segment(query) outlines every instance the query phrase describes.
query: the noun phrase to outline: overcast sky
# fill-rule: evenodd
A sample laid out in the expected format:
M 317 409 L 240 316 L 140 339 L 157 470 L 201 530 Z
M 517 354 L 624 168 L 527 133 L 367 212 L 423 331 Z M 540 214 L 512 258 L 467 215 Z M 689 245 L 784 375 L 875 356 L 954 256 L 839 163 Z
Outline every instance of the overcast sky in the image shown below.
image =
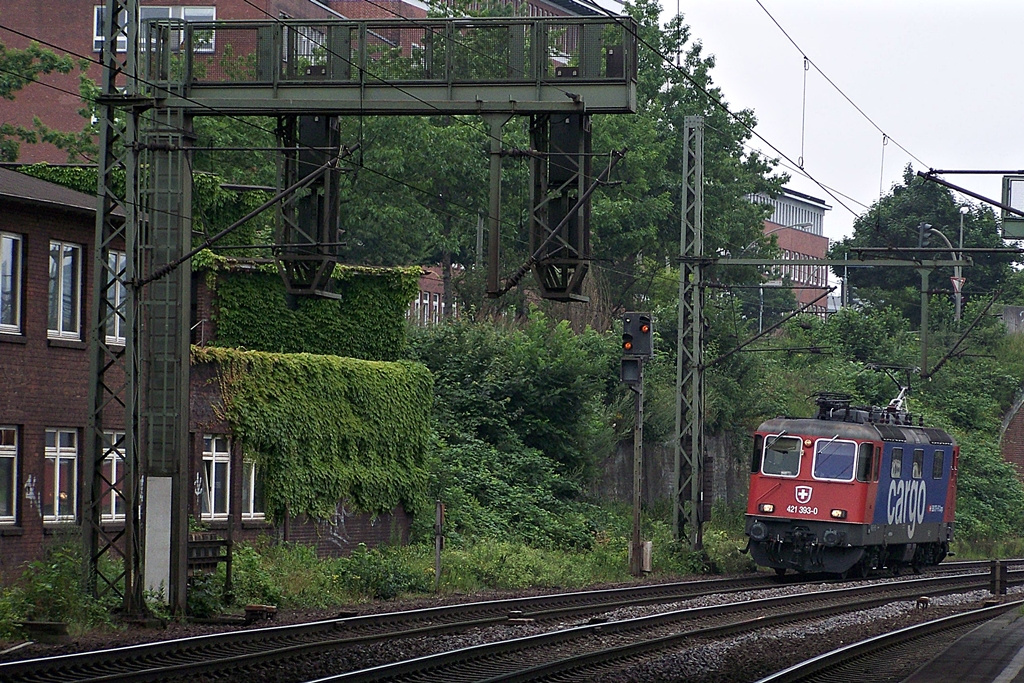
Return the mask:
M 908 162 L 917 170 L 938 169 L 1016 170 L 1024 168 L 1020 72 L 1024 57 L 1017 47 L 1024 24 L 1024 1 L 1005 0 L 760 0 L 798 46 L 798 50 L 755 0 L 677 0 L 662 0 L 666 19 L 681 10 L 694 40 L 702 41 L 705 54 L 717 57 L 712 76 L 732 109 L 752 108 L 759 122 L 757 132 L 795 161 L 803 154 L 804 168 L 819 182 L 852 198 L 837 197 L 857 214 L 899 181 Z M 825 235 L 835 240 L 851 233 L 854 215 L 812 181 L 785 167 L 793 177 L 790 188 L 824 199 L 832 208 L 825 216 Z M 1000 176 L 947 176 L 947 180 L 994 199 L 1000 199 Z M 806 75 L 806 120 L 801 140 L 804 69 L 801 51 L 814 63 Z M 816 70 L 815 65 L 879 127 L 870 123 Z M 775 156 L 759 139 L 749 143 Z M 882 152 L 883 133 L 891 139 Z

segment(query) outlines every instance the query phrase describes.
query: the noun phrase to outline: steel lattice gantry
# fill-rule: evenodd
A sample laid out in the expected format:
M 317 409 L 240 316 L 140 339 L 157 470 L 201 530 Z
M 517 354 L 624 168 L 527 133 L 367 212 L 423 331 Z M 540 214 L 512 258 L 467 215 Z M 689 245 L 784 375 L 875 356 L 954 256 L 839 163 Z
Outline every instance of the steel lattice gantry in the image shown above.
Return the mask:
M 684 118 L 683 192 L 679 265 L 679 311 L 678 316 L 676 438 L 673 532 L 676 538 L 688 537 L 691 549 L 698 550 L 702 547 L 704 452 L 705 445 L 703 411 L 704 407 L 703 310 L 703 270 L 705 265 L 703 237 L 703 117 L 689 116 Z
M 533 243 L 540 251 L 534 270 L 553 298 L 575 301 L 590 258 L 586 201 L 590 191 L 589 116 L 595 113 L 633 113 L 636 99 L 636 24 L 628 17 L 377 20 L 370 21 L 282 20 L 196 23 L 162 19 L 139 23 L 138 0 L 106 0 L 99 215 L 97 219 L 95 313 L 90 335 L 93 361 L 91 437 L 87 439 L 84 507 L 90 571 L 104 589 L 123 590 L 127 611 L 141 611 L 143 586 L 165 579 L 170 605 L 184 609 L 187 481 L 191 208 L 190 133 L 194 116 L 277 116 L 281 140 L 298 151 L 282 156 L 281 186 L 311 186 L 318 201 L 286 200 L 280 211 L 278 266 L 295 293 L 324 294 L 323 279 L 337 260 L 334 224 L 338 217 L 331 156 L 302 154 L 308 139 L 324 140 L 327 149 L 340 145 L 327 120 L 311 126 L 305 116 L 481 114 L 491 130 L 490 262 L 496 266 L 500 206 L 501 128 L 512 116 L 530 116 L 534 140 L 548 145 L 552 119 L 576 127 L 579 137 L 530 153 L 544 157 L 558 154 L 562 161 L 535 172 L 548 174 L 531 192 Z M 122 498 L 127 521 L 123 532 L 110 536 L 100 524 L 100 506 L 108 491 Z M 124 575 L 110 578 L 98 574 L 99 559 L 110 552 L 124 557 Z M 104 474 L 103 458 L 119 450 L 125 454 L 124 478 L 116 482 Z M 124 343 L 111 344 L 111 325 L 124 326 Z M 124 243 L 125 262 L 108 257 Z M 124 197 L 117 192 L 121 170 L 125 177 Z M 124 429 L 124 437 L 112 441 L 107 434 Z M 556 186 L 560 196 L 551 197 L 547 184 Z

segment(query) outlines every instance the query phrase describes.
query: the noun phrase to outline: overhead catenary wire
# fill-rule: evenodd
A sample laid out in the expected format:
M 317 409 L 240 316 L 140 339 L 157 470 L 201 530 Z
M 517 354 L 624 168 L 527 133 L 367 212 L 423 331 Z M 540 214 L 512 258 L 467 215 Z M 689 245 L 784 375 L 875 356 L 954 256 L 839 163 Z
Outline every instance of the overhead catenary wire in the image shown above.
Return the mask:
M 805 52 L 768 10 L 760 0 L 754 0 L 769 18 L 802 56 L 806 63 L 810 64 L 864 119 L 880 133 L 889 139 L 906 154 L 924 167 L 928 167 L 928 165 L 890 136 L 858 105 L 816 64 L 809 58 Z
M 774 153 L 783 158 L 793 165 L 799 167 L 799 164 L 759 133 L 740 117 L 734 113 L 719 99 L 715 97 L 689 73 L 683 68 L 674 64 L 671 58 L 652 45 L 637 32 L 623 25 L 620 17 L 612 14 L 607 10 L 592 0 L 578 0 L 598 10 L 629 31 L 639 44 L 647 48 L 663 62 L 676 71 L 712 104 L 719 109 L 745 129 L 750 135 L 756 137 L 773 150 Z M 855 216 L 859 215 L 831 192 L 809 172 L 804 169 L 805 176 L 828 194 L 838 204 Z

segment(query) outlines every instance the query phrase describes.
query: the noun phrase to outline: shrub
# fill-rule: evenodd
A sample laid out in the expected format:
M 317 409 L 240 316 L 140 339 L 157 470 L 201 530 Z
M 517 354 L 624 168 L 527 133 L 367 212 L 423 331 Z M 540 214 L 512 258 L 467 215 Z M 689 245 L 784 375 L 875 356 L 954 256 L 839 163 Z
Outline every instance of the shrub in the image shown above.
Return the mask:
M 344 562 L 345 576 L 347 585 L 361 594 L 377 599 L 392 599 L 403 593 L 417 592 L 422 593 L 431 591 L 433 586 L 432 575 L 422 570 L 418 571 L 408 562 L 411 558 L 394 549 L 388 548 L 369 549 L 361 543 Z
M 70 632 L 111 625 L 110 611 L 120 604 L 114 596 L 100 600 L 93 597 L 87 589 L 82 571 L 83 561 L 80 544 L 73 540 L 48 549 L 43 559 L 28 563 L 18 580 L 0 592 L 0 637 L 9 638 L 18 634 L 18 623 L 27 620 L 60 621 L 68 623 Z

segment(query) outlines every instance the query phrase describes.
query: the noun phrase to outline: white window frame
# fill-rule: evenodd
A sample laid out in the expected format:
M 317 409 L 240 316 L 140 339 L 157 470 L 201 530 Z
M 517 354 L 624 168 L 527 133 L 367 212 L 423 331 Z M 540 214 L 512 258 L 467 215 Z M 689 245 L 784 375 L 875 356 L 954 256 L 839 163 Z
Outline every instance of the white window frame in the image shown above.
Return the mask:
M 230 513 L 231 493 L 231 442 L 230 437 L 220 434 L 205 434 L 202 462 L 200 497 L 200 519 L 205 520 L 227 519 Z M 217 501 L 214 493 L 217 488 L 218 479 L 217 474 L 217 464 L 226 464 L 223 488 L 225 493 L 223 510 L 216 509 Z
M 263 485 L 255 461 L 247 459 L 243 459 L 242 484 L 242 506 L 241 515 L 242 519 L 255 520 L 261 520 L 265 518 L 265 509 L 256 509 L 256 499 L 257 485 Z
M 4 232 L 0 232 L 0 333 L 21 334 L 21 286 L 22 282 L 23 242 L 21 235 Z
M 46 514 L 45 508 L 46 492 L 43 493 L 44 509 L 43 519 L 44 523 L 74 522 L 77 518 L 78 460 L 78 447 L 79 441 L 77 429 L 59 428 L 46 428 L 47 441 L 44 468 L 52 467 L 53 477 L 53 489 L 52 494 L 53 510 L 50 514 Z M 70 461 L 71 482 L 67 489 L 70 493 L 70 501 L 64 504 L 60 504 L 61 484 L 61 464 Z M 72 446 L 62 445 L 62 436 L 71 436 Z M 54 437 L 54 445 L 50 447 L 49 443 L 51 433 Z M 71 509 L 70 513 L 62 512 L 62 507 L 64 510 Z
M 125 433 L 121 431 L 105 431 L 103 442 L 104 470 L 109 472 L 109 486 L 106 481 L 102 483 L 101 504 L 101 522 L 121 522 L 125 520 L 123 489 L 123 481 L 118 481 L 124 477 L 125 460 L 124 441 Z
M 200 22 L 216 21 L 216 6 L 191 6 L 169 5 L 165 6 L 147 5 L 140 7 L 140 20 L 151 18 L 159 18 L 158 13 L 166 11 L 165 17 L 187 21 Z M 94 5 L 92 22 L 93 28 L 93 52 L 101 52 L 105 37 L 101 24 L 102 18 L 106 9 L 105 5 Z M 205 41 L 196 51 L 202 53 L 215 52 L 215 39 L 212 35 L 209 41 Z M 127 37 L 122 33 L 117 40 L 117 52 L 125 52 L 127 45 Z M 179 45 L 181 41 L 180 36 L 172 36 L 172 44 Z
M 18 472 L 19 438 L 18 427 L 11 425 L 0 425 L 0 460 L 11 462 L 9 481 L 1 481 L 0 485 L 8 488 L 11 504 L 10 514 L 0 514 L 0 524 L 11 524 L 16 523 L 18 510 Z
M 49 289 L 48 338 L 81 340 L 81 306 L 83 249 L 81 245 L 57 240 L 51 240 L 49 255 L 50 264 Z M 64 261 L 68 253 L 73 255 L 72 271 L 71 276 L 73 282 L 68 282 L 65 274 Z M 72 297 L 70 307 L 73 318 L 65 328 L 65 299 L 69 292 Z M 61 255 L 55 268 L 53 256 L 55 246 Z M 56 305 L 56 323 L 51 319 L 55 303 Z
M 813 480 L 822 481 L 849 482 L 854 480 L 856 476 L 857 466 L 857 460 L 859 452 L 858 444 L 854 441 L 845 439 L 837 439 L 833 438 L 827 439 L 822 438 L 815 441 L 811 471 Z M 816 474 L 819 456 L 821 455 L 821 449 L 831 446 L 837 446 L 842 445 L 853 447 L 853 452 L 851 458 L 850 476 L 846 478 L 820 477 Z
M 112 345 L 125 345 L 126 306 L 127 291 L 123 283 L 123 274 L 126 269 L 126 251 L 109 250 L 107 254 L 108 269 L 113 273 L 116 280 L 107 291 L 107 299 L 109 308 L 111 312 L 106 324 L 106 343 Z

